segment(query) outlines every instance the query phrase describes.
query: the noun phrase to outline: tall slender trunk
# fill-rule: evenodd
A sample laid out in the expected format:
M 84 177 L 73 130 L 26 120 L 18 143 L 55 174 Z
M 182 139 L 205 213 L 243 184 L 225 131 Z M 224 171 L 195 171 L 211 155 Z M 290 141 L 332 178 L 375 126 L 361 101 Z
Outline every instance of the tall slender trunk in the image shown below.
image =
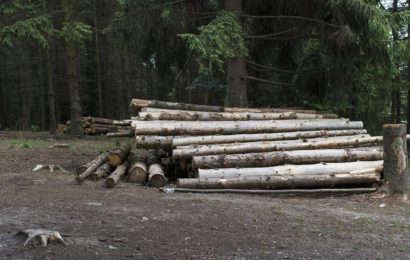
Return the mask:
M 6 107 L 5 102 L 5 92 L 6 94 L 5 87 L 5 83 L 6 83 L 4 79 L 4 72 L 3 68 L 1 69 L 0 70 L 0 130 L 1 130 L 7 126 L 6 111 L 5 112 Z M 3 64 L 0 65 L 0 66 L 1 67 Z
M 408 59 L 407 64 L 407 85 L 408 83 L 407 90 L 407 133 L 410 133 L 410 59 Z M 408 28 L 408 48 L 410 48 L 410 23 L 409 21 Z M 410 0 L 407 0 L 407 7 L 410 12 Z
M 48 103 L 49 129 L 50 133 L 54 134 L 56 130 L 56 123 L 55 102 L 55 96 L 54 92 L 53 81 L 52 68 L 50 55 L 49 50 L 49 48 L 46 48 L 45 51 L 46 66 L 47 76 L 47 95 Z M 51 44 L 50 40 L 49 39 L 49 44 Z
M 40 113 L 40 119 L 39 117 L 40 124 L 40 128 L 42 131 L 45 130 L 46 126 L 46 117 L 45 98 L 45 85 L 43 73 L 44 73 L 44 68 L 43 57 L 44 57 L 43 53 L 41 49 L 39 49 L 38 56 L 39 59 L 38 64 L 39 64 L 38 69 L 39 89 Z
M 65 44 L 66 68 L 67 85 L 68 85 L 70 95 L 70 108 L 71 130 L 71 135 L 82 135 L 83 133 L 81 122 L 81 109 L 79 91 L 78 78 L 77 65 L 76 61 L 77 57 L 77 50 L 75 42 L 71 39 L 66 39 Z M 66 23 L 72 22 L 72 2 L 69 0 L 62 0 L 62 7 L 64 15 L 64 19 Z
M 392 85 L 391 98 L 392 99 L 391 106 L 391 122 L 394 123 L 398 122 L 400 119 L 400 115 L 397 113 L 401 110 L 397 107 L 400 106 L 400 98 L 399 100 L 400 93 L 399 80 L 399 76 L 395 76 L 392 81 Z M 397 47 L 398 33 L 394 28 L 392 32 L 393 38 L 393 51 L 395 52 Z M 393 0 L 393 15 L 398 12 L 398 0 Z M 394 62 L 397 67 L 398 65 L 394 59 Z
M 98 29 L 98 23 L 96 9 L 96 4 L 95 0 L 94 0 L 93 5 L 93 14 L 94 22 L 95 40 L 96 56 L 97 76 L 98 98 L 99 114 L 100 117 L 103 117 L 103 109 L 102 96 L 101 77 L 100 58 L 99 38 Z
M 236 57 L 227 61 L 227 80 L 228 96 L 227 100 L 228 102 L 228 106 L 239 107 L 248 107 L 247 92 L 247 81 L 240 76 L 242 76 L 247 74 L 245 59 L 244 57 Z M 237 16 L 240 23 L 241 21 L 240 16 L 239 16 L 242 12 L 242 0 L 226 0 L 225 5 L 225 10 L 234 12 Z
M 21 117 L 21 121 L 20 130 L 28 130 L 30 126 L 30 112 L 27 105 L 28 103 L 28 94 L 27 92 L 31 90 L 27 84 L 31 84 L 31 80 L 29 77 L 28 69 L 29 69 L 27 65 L 28 61 L 28 57 L 27 55 L 23 53 L 22 55 L 24 63 L 20 66 L 20 97 L 21 97 L 20 101 Z

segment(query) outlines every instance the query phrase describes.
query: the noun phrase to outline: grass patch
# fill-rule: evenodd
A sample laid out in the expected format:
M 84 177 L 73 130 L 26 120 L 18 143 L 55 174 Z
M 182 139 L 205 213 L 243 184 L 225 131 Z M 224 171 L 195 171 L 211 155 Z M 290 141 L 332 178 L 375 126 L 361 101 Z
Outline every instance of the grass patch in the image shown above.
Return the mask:
M 16 148 L 14 147 L 21 148 L 26 148 L 26 149 L 42 147 L 47 145 L 48 144 L 46 141 L 29 139 L 11 139 L 13 140 L 8 140 L 8 144 L 9 148 Z

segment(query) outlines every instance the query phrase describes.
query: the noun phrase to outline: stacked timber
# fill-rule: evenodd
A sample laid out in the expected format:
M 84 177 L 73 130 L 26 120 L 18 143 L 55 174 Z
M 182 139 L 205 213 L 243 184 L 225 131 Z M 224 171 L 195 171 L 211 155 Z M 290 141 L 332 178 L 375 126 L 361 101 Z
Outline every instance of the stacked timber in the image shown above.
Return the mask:
M 165 185 L 166 179 L 161 167 L 161 155 L 156 150 L 152 150 L 147 153 L 139 152 L 132 152 L 132 146 L 129 142 L 111 149 L 107 153 L 103 153 L 93 160 L 77 168 L 77 172 L 76 181 L 80 184 L 86 179 L 97 181 L 105 178 L 105 186 L 108 188 L 113 188 L 122 180 L 142 185 L 146 184 L 153 187 L 161 187 Z
M 137 117 L 133 117 L 131 125 L 135 130 L 137 148 L 167 150 L 170 155 L 169 161 L 174 162 L 178 169 L 177 187 L 192 189 L 270 189 L 334 187 L 347 185 L 356 186 L 368 186 L 380 181 L 383 170 L 383 149 L 378 146 L 383 140 L 381 136 L 370 136 L 364 128 L 362 122 L 339 118 L 335 114 L 297 108 L 230 108 L 149 100 L 133 99 L 130 106 L 139 112 Z
M 134 131 L 131 127 L 131 120 L 116 120 L 103 118 L 89 117 L 82 117 L 81 121 L 85 136 L 86 135 L 107 135 L 107 137 L 129 137 L 134 135 Z M 59 124 L 57 130 L 60 133 L 69 133 L 71 128 L 71 121 L 68 121 L 64 124 Z

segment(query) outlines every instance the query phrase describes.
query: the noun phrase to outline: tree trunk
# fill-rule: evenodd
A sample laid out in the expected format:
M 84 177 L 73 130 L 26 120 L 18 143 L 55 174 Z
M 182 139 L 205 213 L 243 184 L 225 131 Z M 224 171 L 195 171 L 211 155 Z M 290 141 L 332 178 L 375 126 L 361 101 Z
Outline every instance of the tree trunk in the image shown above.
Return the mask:
M 270 189 L 291 188 L 314 187 L 333 186 L 347 184 L 372 184 L 380 181 L 380 174 L 373 169 L 366 169 L 365 171 L 349 172 L 343 172 L 335 174 L 311 175 L 280 175 L 258 176 L 244 176 L 229 178 L 214 178 L 192 179 L 179 179 L 177 182 L 177 187 L 182 188 L 207 189 Z
M 126 172 L 128 166 L 128 162 L 126 160 L 125 162 L 118 166 L 114 172 L 106 179 L 106 185 L 108 188 L 112 188 L 116 186 L 118 183 L 120 179 Z
M 147 180 L 148 175 L 147 172 L 147 167 L 145 163 L 145 155 L 140 155 L 138 156 L 134 156 L 130 161 L 130 165 L 128 169 L 128 181 L 131 182 L 135 183 L 144 184 Z
M 133 121 L 131 126 L 135 127 L 136 135 L 201 135 L 226 134 L 260 133 L 285 132 L 307 130 L 326 130 L 330 129 L 334 130 L 343 129 L 362 129 L 364 124 L 360 121 L 351 121 L 344 119 L 316 119 L 312 120 L 284 120 L 238 121 L 187 121 L 182 123 L 177 121 Z
M 230 154 L 225 154 L 205 156 L 194 156 L 192 160 L 192 166 L 193 170 L 202 169 L 231 168 L 256 167 L 264 167 L 288 164 L 304 164 L 326 162 L 345 162 L 361 160 L 360 161 L 383 160 L 383 149 L 380 147 L 373 147 L 371 148 L 359 148 L 337 149 L 311 150 L 282 151 L 263 153 Z
M 243 168 L 206 169 L 198 169 L 198 176 L 200 179 L 207 178 L 222 178 L 260 176 L 276 176 L 281 175 L 290 176 L 313 175 L 325 175 L 348 174 L 349 172 L 370 169 L 379 173 L 383 171 L 383 160 L 376 161 L 361 161 L 337 163 L 322 163 L 302 165 L 286 165 L 267 167 Z
M 85 179 L 91 175 L 91 173 L 92 173 L 103 164 L 105 163 L 107 159 L 107 155 L 105 154 L 101 154 L 99 157 L 91 162 L 86 170 L 80 173 L 76 178 L 76 179 L 79 184 L 83 182 L 84 180 Z M 78 173 L 78 170 L 77 171 Z
M 131 150 L 131 148 L 132 148 L 130 143 L 126 143 L 115 149 L 114 149 L 108 153 L 108 163 L 112 166 L 117 166 L 121 164 L 125 161 Z
M 188 121 L 238 121 L 259 120 L 300 119 L 322 119 L 326 117 L 324 115 L 316 114 L 306 114 L 290 112 L 278 113 L 252 113 L 240 112 L 236 113 L 220 112 L 210 112 L 178 111 L 171 112 L 140 112 L 139 115 L 140 120 L 165 120 Z
M 408 87 L 407 92 L 407 133 L 410 133 L 410 57 L 407 62 L 407 89 Z M 410 33 L 408 33 L 407 46 L 408 49 L 410 49 Z M 410 11 L 410 0 L 407 0 L 407 3 L 408 11 Z M 408 24 L 408 32 L 410 32 L 410 21 Z
M 177 147 L 173 152 L 172 156 L 174 159 L 189 158 L 196 156 L 205 155 L 226 154 L 249 153 L 277 151 L 303 150 L 316 149 L 335 148 L 356 147 L 362 145 L 374 144 L 378 142 L 382 141 L 382 137 L 351 136 L 346 137 L 322 138 L 281 141 L 261 142 L 255 142 L 232 144 L 213 145 L 194 147 L 186 146 L 188 147 Z
M 102 117 L 103 115 L 102 91 L 101 82 L 101 77 L 100 60 L 99 39 L 98 22 L 97 18 L 96 9 L 96 1 L 94 0 L 93 3 L 93 15 L 94 21 L 95 41 L 96 60 L 97 74 L 97 82 L 98 94 L 98 98 L 99 116 Z
M 326 130 L 294 132 L 259 134 L 248 134 L 226 135 L 195 136 L 193 137 L 182 137 L 176 138 L 172 140 L 172 144 L 174 147 L 198 144 L 199 145 L 211 144 L 232 143 L 252 142 L 259 141 L 268 141 L 283 140 L 300 139 L 320 137 L 345 136 L 352 135 L 367 134 L 367 131 L 364 129 L 359 129 L 355 130 Z M 151 141 L 147 137 L 146 142 Z
M 401 110 L 397 108 L 400 104 L 400 99 L 398 98 L 400 95 L 400 89 L 399 85 L 400 83 L 399 76 L 397 76 L 399 75 L 393 76 L 392 84 L 391 99 L 392 100 L 391 107 L 391 123 L 399 123 L 400 115 L 396 113 Z M 392 33 L 393 39 L 393 52 L 395 52 L 398 47 L 398 34 L 397 30 L 393 27 Z M 392 7 L 392 11 L 393 17 L 398 11 L 398 0 L 393 0 Z M 398 63 L 394 58 L 393 63 L 396 67 L 396 69 L 399 69 L 399 65 Z
M 43 132 L 46 128 L 46 116 L 45 95 L 45 81 L 43 76 L 44 74 L 44 66 L 43 68 L 44 62 L 43 57 L 44 57 L 43 53 L 41 49 L 39 49 L 38 52 L 38 59 L 39 57 L 38 64 L 38 70 L 39 88 L 39 92 L 40 112 L 39 110 L 40 116 L 40 128 Z
M 67 83 L 69 89 L 70 97 L 70 110 L 71 130 L 71 134 L 74 135 L 79 136 L 83 135 L 83 130 L 81 126 L 81 108 L 79 90 L 78 80 L 77 63 L 76 64 L 77 56 L 77 52 L 76 43 L 71 39 L 66 39 L 65 44 L 66 71 Z M 64 19 L 65 23 L 72 23 L 72 1 L 68 0 L 62 0 L 62 8 L 64 15 Z
M 49 48 L 45 48 L 45 58 L 46 62 L 47 78 L 47 89 L 48 105 L 49 125 L 49 130 L 51 134 L 55 134 L 56 130 L 56 121 L 55 104 L 54 91 L 53 82 L 53 78 L 52 80 L 53 75 L 51 63 L 51 59 L 49 51 Z M 49 44 L 51 44 L 49 37 Z M 43 4 L 44 2 L 46 0 L 43 0 Z
M 227 91 L 228 96 L 227 101 L 229 106 L 240 107 L 248 107 L 247 92 L 247 83 L 246 79 L 242 78 L 243 75 L 247 75 L 247 71 L 246 66 L 245 57 L 240 57 L 238 56 L 234 58 L 227 61 Z M 225 10 L 233 12 L 237 17 L 238 22 L 242 25 L 242 22 L 240 16 L 242 13 L 242 0 L 225 0 Z
M 408 193 L 410 190 L 410 180 L 409 165 L 407 145 L 406 138 L 406 125 L 402 124 L 392 125 L 388 124 L 383 126 L 384 159 L 384 176 L 391 186 L 392 190 L 399 193 Z
M 111 166 L 107 163 L 106 163 L 102 165 L 96 170 L 96 171 L 90 174 L 89 179 L 93 180 L 95 181 L 108 176 L 111 170 Z

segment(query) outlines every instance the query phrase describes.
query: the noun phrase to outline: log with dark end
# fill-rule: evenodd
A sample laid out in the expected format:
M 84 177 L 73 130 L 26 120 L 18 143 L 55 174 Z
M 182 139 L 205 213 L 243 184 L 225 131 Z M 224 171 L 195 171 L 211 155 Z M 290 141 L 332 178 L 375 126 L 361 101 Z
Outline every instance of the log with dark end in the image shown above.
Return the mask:
M 126 143 L 112 150 L 108 153 L 108 163 L 112 166 L 117 166 L 123 163 L 127 158 L 131 150 L 131 145 L 130 143 Z
M 406 124 L 387 124 L 383 126 L 384 161 L 384 177 L 391 187 L 393 192 L 398 193 L 410 193 L 410 180 L 409 165 L 407 145 L 406 138 Z
M 79 184 L 81 183 L 88 177 L 99 167 L 107 161 L 107 154 L 101 154 L 101 155 L 91 162 L 87 169 L 77 176 L 76 179 Z
M 111 175 L 107 177 L 106 181 L 106 185 L 108 188 L 112 188 L 116 186 L 123 175 L 125 175 L 128 165 L 129 164 L 126 160 L 123 164 L 119 165 L 116 169 Z
M 92 180 L 96 181 L 102 178 L 103 178 L 107 177 L 110 173 L 112 168 L 108 163 L 104 163 L 106 164 L 101 165 L 96 171 L 90 174 L 89 179 Z
M 128 181 L 131 182 L 135 183 L 144 184 L 147 180 L 148 176 L 147 171 L 147 167 L 145 163 L 145 154 L 137 154 L 139 155 L 134 155 L 130 160 L 130 165 L 128 168 Z

